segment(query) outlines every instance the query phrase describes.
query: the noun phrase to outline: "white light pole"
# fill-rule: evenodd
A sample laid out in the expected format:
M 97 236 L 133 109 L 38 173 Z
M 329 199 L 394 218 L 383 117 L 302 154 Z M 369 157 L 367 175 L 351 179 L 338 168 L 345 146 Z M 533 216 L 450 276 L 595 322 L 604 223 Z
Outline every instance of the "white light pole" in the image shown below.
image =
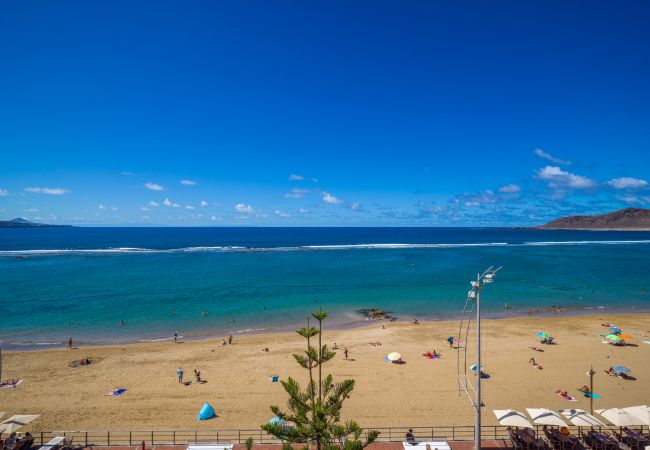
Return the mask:
M 465 354 L 464 375 L 461 379 L 460 370 L 460 350 L 458 354 L 458 377 L 460 386 L 464 389 L 473 405 L 475 410 L 475 421 L 474 444 L 475 450 L 481 450 L 481 413 L 482 403 L 481 380 L 482 367 L 481 366 L 481 322 L 480 295 L 482 287 L 486 284 L 493 282 L 496 273 L 501 267 L 495 269 L 492 266 L 481 274 L 477 275 L 476 281 L 470 281 L 472 287 L 468 294 L 461 322 L 459 333 L 459 341 L 461 340 L 463 328 L 463 323 L 467 321 L 466 337 L 469 333 L 469 328 L 471 321 L 472 310 L 476 307 L 476 361 L 475 372 L 476 378 L 475 399 L 470 394 L 469 389 L 473 389 L 467 375 L 467 341 L 465 347 Z

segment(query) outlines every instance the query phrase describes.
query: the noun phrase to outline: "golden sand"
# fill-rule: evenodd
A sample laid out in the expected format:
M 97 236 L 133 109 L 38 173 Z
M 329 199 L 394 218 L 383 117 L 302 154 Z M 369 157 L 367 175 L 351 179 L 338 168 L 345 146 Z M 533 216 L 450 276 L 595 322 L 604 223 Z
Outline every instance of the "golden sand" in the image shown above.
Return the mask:
M 42 414 L 30 427 L 36 431 L 117 429 L 256 429 L 272 417 L 269 404 L 285 405 L 286 395 L 280 383 L 272 383 L 268 376 L 293 377 L 304 383 L 306 374 L 295 362 L 291 354 L 303 350 L 303 340 L 295 333 L 237 335 L 232 345 L 219 346 L 221 338 L 175 344 L 170 342 L 21 352 L 5 352 L 3 378 L 20 378 L 25 381 L 16 389 L 0 389 L 0 409 L 10 414 Z M 589 408 L 589 401 L 575 389 L 588 383 L 587 371 L 592 364 L 596 371 L 594 391 L 604 396 L 595 402 L 595 407 L 622 407 L 650 403 L 650 345 L 640 342 L 650 338 L 650 315 L 636 314 L 611 316 L 601 315 L 550 318 L 519 318 L 483 321 L 484 343 L 483 365 L 491 378 L 484 381 L 485 424 L 496 424 L 491 409 L 546 407 L 553 409 Z M 356 379 L 356 388 L 344 407 L 344 416 L 356 419 L 362 426 L 435 425 L 472 425 L 472 412 L 468 399 L 458 391 L 456 376 L 457 350 L 451 350 L 444 339 L 457 333 L 458 322 L 428 322 L 417 325 L 403 322 L 373 322 L 366 327 L 346 330 L 324 331 L 324 342 L 349 347 L 351 360 L 345 360 L 342 351 L 324 367 L 336 377 Z M 636 338 L 631 341 L 639 346 L 615 347 L 603 344 L 599 335 L 607 331 L 600 323 L 611 321 Z M 176 372 L 181 366 L 190 380 L 194 369 L 198 367 L 207 383 L 184 385 L 177 383 Z M 637 380 L 628 381 L 608 376 L 603 371 L 612 365 L 628 366 Z M 203 423 L 196 420 L 197 412 L 206 400 L 215 407 L 218 417 Z M 540 329 L 555 337 L 558 345 L 542 347 L 534 336 Z M 99 359 L 95 365 L 73 368 L 68 366 L 69 361 L 85 357 Z M 386 363 L 383 356 L 394 351 L 400 352 L 407 364 L 399 365 Z M 107 397 L 102 394 L 116 387 L 129 388 L 121 397 Z M 577 397 L 578 402 L 569 402 L 554 394 L 560 388 Z M 435 360 L 426 359 L 422 354 L 434 348 L 444 356 Z M 544 367 L 541 371 L 527 363 L 531 355 Z M 536 345 L 545 349 L 542 354 L 528 348 Z M 371 347 L 368 342 L 382 342 L 382 347 Z

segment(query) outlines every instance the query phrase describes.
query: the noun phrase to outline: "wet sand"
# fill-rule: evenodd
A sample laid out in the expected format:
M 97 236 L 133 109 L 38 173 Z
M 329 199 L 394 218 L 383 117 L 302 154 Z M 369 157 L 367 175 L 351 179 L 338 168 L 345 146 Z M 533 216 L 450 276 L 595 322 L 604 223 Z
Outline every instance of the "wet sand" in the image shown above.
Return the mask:
M 24 382 L 15 389 L 0 389 L 0 409 L 10 414 L 42 414 L 30 427 L 35 431 L 121 429 L 256 429 L 273 416 L 269 408 L 273 403 L 284 406 L 287 398 L 280 383 L 270 382 L 269 377 L 276 374 L 282 379 L 291 376 L 304 383 L 307 375 L 295 362 L 291 354 L 303 350 L 303 340 L 295 333 L 237 335 L 232 345 L 220 346 L 221 338 L 175 344 L 170 342 L 16 352 L 3 352 L 3 379 L 20 378 Z M 592 364 L 596 372 L 593 390 L 604 397 L 594 401 L 594 407 L 621 407 L 650 403 L 650 345 L 641 342 L 650 339 L 650 314 L 595 315 L 582 316 L 526 317 L 483 321 L 484 342 L 483 365 L 490 377 L 484 381 L 485 424 L 496 424 L 491 409 L 536 407 L 589 409 L 589 401 L 575 389 L 589 382 L 586 372 Z M 459 394 L 456 376 L 457 349 L 450 349 L 445 339 L 458 333 L 458 321 L 419 323 L 373 321 L 366 327 L 343 330 L 325 330 L 323 341 L 341 347 L 336 357 L 323 368 L 337 379 L 350 378 L 357 380 L 355 390 L 343 408 L 344 418 L 353 418 L 366 427 L 408 425 L 472 425 L 472 409 L 466 396 Z M 599 335 L 607 332 L 601 323 L 610 321 L 634 337 L 630 342 L 638 346 L 615 347 L 602 343 Z M 637 380 L 629 381 L 607 376 L 603 371 L 612 365 L 626 365 Z M 182 366 L 187 380 L 193 380 L 192 369 L 199 368 L 206 384 L 178 384 L 176 370 Z M 206 400 L 215 407 L 218 417 L 202 422 L 196 420 L 197 411 Z M 555 337 L 558 345 L 541 346 L 535 336 L 536 331 L 544 331 Z M 384 355 L 394 351 L 400 352 L 407 364 L 399 365 L 383 362 Z M 97 361 L 89 366 L 69 367 L 70 361 L 88 357 Z M 102 395 L 117 386 L 129 389 L 118 398 Z M 578 402 L 569 402 L 555 395 L 557 389 L 567 390 Z M 442 353 L 442 359 L 428 360 L 422 354 L 434 349 Z M 540 370 L 527 365 L 531 355 L 544 367 Z M 350 349 L 349 360 L 345 361 L 342 349 L 345 345 Z M 541 353 L 530 350 L 531 345 L 543 348 Z M 382 342 L 382 347 L 369 346 L 369 342 Z M 474 356 L 470 354 L 467 365 L 472 365 Z M 475 348 L 470 334 L 470 349 Z

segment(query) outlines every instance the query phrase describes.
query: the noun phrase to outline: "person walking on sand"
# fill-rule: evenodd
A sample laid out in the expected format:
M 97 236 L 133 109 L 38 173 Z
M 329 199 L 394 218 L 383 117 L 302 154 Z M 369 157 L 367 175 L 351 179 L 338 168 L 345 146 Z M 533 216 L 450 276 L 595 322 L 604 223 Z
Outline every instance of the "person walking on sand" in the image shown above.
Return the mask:
M 73 343 L 72 337 L 69 337 L 68 342 L 68 348 L 71 349 L 72 349 L 72 345 Z
M 345 346 L 344 351 L 345 360 L 348 360 L 348 355 L 349 351 L 347 347 L 346 348 Z
M 451 336 L 447 338 L 447 342 L 449 343 L 450 348 L 453 348 L 454 339 L 453 336 Z
M 230 332 L 228 339 L 228 344 L 232 344 L 233 338 L 232 334 Z
M 181 383 L 183 383 L 183 378 L 184 372 L 182 368 L 180 366 L 177 371 L 178 382 Z

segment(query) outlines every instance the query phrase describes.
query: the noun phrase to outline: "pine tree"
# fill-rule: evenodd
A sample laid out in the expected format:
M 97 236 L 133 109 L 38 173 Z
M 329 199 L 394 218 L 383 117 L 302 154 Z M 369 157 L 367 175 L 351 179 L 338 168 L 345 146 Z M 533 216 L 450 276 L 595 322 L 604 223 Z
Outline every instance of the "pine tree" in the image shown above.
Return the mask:
M 363 443 L 360 438 L 364 430 L 355 422 L 351 420 L 341 424 L 341 411 L 344 400 L 350 397 L 356 381 L 349 379 L 336 384 L 331 374 L 322 377 L 322 365 L 332 359 L 337 354 L 328 349 L 327 345 L 322 345 L 322 324 L 328 314 L 321 310 L 311 315 L 318 321 L 318 328 L 311 327 L 307 318 L 307 327 L 297 330 L 298 334 L 306 339 L 307 347 L 303 354 L 293 354 L 294 358 L 299 365 L 308 371 L 309 381 L 304 389 L 291 377 L 281 383 L 289 396 L 288 405 L 289 412 L 282 412 L 278 406 L 271 406 L 272 412 L 286 423 L 274 423 L 262 425 L 262 429 L 284 441 L 286 447 L 291 448 L 288 443 L 304 443 L 308 446 L 315 445 L 317 450 L 328 450 L 337 445 L 345 450 L 359 450 L 375 440 L 379 434 L 377 431 L 369 431 Z M 316 337 L 318 342 L 318 349 L 311 345 Z

